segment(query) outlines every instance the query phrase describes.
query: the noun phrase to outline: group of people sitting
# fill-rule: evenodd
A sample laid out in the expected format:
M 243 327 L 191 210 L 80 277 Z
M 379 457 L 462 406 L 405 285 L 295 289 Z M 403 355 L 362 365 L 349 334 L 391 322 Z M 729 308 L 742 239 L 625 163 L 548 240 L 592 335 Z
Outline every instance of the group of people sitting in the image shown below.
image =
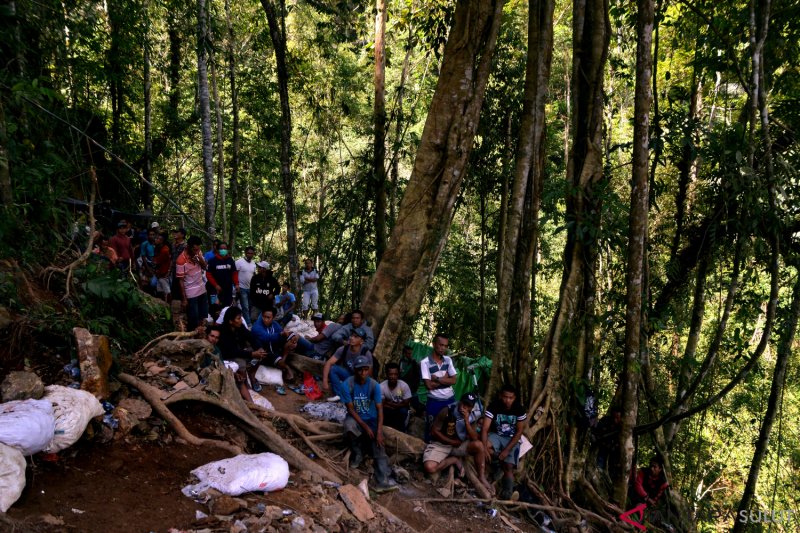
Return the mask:
M 377 490 L 390 490 L 393 486 L 388 479 L 388 464 L 383 446 L 385 426 L 406 432 L 411 410 L 424 415 L 426 420 L 425 440 L 427 444 L 423 454 L 423 469 L 431 475 L 453 465 L 462 477 L 465 473 L 464 459 L 469 455 L 473 458 L 480 482 L 492 495 L 496 491 L 485 475 L 490 464 L 502 475 L 500 498 L 508 499 L 513 496 L 514 471 L 519 462 L 520 441 L 527 414 L 517 398 L 516 390 L 510 385 L 504 386 L 495 400 L 482 412 L 478 394 L 469 391 L 456 401 L 454 390 L 458 371 L 447 353 L 450 340 L 444 335 L 436 335 L 432 352 L 420 362 L 416 362 L 409 347 L 404 348 L 400 361 L 387 364 L 385 370 L 386 379 L 378 384 L 374 358 L 358 332 L 353 330 L 348 348 L 340 348 L 326 361 L 322 378 L 322 389 L 336 393 L 330 400 L 338 400 L 346 404 L 347 414 L 344 423 L 344 439 L 350 448 L 350 466 L 358 467 L 365 451 L 371 452 L 375 461 L 375 482 Z M 416 392 L 420 380 L 427 391 L 427 402 L 422 405 Z M 409 379 L 410 383 L 401 378 L 401 374 Z

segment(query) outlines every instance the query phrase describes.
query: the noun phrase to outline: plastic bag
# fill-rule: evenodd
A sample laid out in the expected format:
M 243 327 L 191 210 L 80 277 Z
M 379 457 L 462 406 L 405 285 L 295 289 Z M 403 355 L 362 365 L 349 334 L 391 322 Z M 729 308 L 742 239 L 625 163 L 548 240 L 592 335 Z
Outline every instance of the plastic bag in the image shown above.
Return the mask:
M 22 452 L 12 447 L 0 443 L 0 512 L 4 513 L 15 503 L 22 493 L 26 483 L 25 471 L 26 467 L 26 462 Z
M 318 384 L 311 373 L 305 370 L 304 374 L 303 383 L 305 390 L 305 394 L 308 399 L 312 401 L 317 400 L 322 397 L 322 392 Z
M 191 473 L 198 479 L 199 483 L 188 485 L 182 489 L 183 494 L 189 497 L 195 497 L 211 488 L 215 489 L 227 495 L 237 496 L 247 492 L 270 492 L 283 489 L 287 485 L 289 477 L 289 465 L 284 459 L 272 452 L 252 455 L 241 455 L 231 458 L 213 462 L 194 469 Z
M 274 410 L 274 406 L 272 404 L 268 399 L 256 392 L 251 390 L 250 394 L 254 404 L 268 410 Z
M 316 418 L 342 423 L 347 415 L 347 409 L 345 405 L 339 402 L 311 402 L 304 405 L 300 410 Z
M 44 451 L 48 453 L 56 453 L 74 444 L 81 436 L 92 418 L 103 415 L 105 410 L 99 400 L 90 392 L 57 385 L 46 386 L 43 399 L 49 401 L 52 405 L 52 411 L 55 418 L 55 430 L 53 438 Z
M 54 437 L 55 425 L 55 420 L 51 403 L 47 400 L 36 400 L 31 399 L 22 401 L 14 401 L 0 404 L 0 443 L 16 448 L 25 456 L 33 455 L 45 449 Z
M 255 377 L 258 382 L 268 385 L 283 385 L 282 371 L 278 368 L 268 367 L 261 365 L 256 369 Z

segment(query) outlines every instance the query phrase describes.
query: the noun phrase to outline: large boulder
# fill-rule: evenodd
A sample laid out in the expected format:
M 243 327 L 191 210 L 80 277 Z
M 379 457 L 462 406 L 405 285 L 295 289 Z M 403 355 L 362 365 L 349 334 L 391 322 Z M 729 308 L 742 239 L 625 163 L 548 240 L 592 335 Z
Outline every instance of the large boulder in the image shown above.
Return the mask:
M 0 393 L 3 402 L 32 399 L 41 399 L 45 391 L 44 386 L 39 376 L 32 372 L 20 371 L 15 371 L 9 373 L 0 386 Z

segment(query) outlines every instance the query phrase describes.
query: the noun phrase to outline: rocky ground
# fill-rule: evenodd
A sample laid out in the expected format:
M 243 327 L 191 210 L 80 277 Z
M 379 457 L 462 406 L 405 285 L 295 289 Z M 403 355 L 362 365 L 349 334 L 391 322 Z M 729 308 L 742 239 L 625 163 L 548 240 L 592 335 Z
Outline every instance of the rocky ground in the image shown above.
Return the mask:
M 196 501 L 183 495 L 180 489 L 191 481 L 190 471 L 198 466 L 230 456 L 226 450 L 209 446 L 191 446 L 175 436 L 162 419 L 152 413 L 134 391 L 111 380 L 112 400 L 118 402 L 112 413 L 121 425 L 115 429 L 94 420 L 81 440 L 56 456 L 35 456 L 29 460 L 26 488 L 22 496 L 0 520 L 0 530 L 23 531 L 149 532 L 154 531 L 254 532 L 273 531 L 324 532 L 331 531 L 467 531 L 536 531 L 533 525 L 503 513 L 496 514 L 479 502 L 461 503 L 474 494 L 460 481 L 453 482 L 452 498 L 447 502 L 427 500 L 442 500 L 441 488 L 447 485 L 446 476 L 435 484 L 421 473 L 418 462 L 405 458 L 398 463 L 409 475 L 398 491 L 380 495 L 368 492 L 366 497 L 356 487 L 368 479 L 371 472 L 369 461 L 360 470 L 347 470 L 343 486 L 324 480 L 316 474 L 292 469 L 287 488 L 273 493 L 247 493 L 237 498 L 211 493 Z M 265 450 L 250 439 L 226 414 L 189 403 L 176 405 L 173 411 L 193 434 L 203 438 L 224 439 L 239 445 L 252 454 Z M 296 413 L 308 399 L 292 392 L 282 397 L 266 386 L 263 394 L 279 411 Z M 277 420 L 273 422 L 277 431 L 307 454 L 312 452 Z M 319 443 L 330 457 L 337 457 L 338 441 Z M 60 379 L 70 381 L 66 374 Z

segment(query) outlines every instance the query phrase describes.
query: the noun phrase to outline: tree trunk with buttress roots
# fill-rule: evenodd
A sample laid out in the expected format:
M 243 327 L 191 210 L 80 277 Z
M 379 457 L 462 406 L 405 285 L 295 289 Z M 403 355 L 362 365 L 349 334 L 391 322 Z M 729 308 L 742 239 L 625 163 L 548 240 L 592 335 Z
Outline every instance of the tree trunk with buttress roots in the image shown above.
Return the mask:
M 392 232 L 390 242 L 363 298 L 365 314 L 379 338 L 374 355 L 384 362 L 404 340 L 410 324 L 419 310 L 447 239 L 457 197 L 462 183 L 479 118 L 502 14 L 503 0 L 460 0 L 457 4 L 450 33 L 444 52 L 439 80 L 431 104 L 412 173 L 400 206 L 398 218 Z
M 608 181 L 603 173 L 602 154 L 604 68 L 607 59 L 610 29 L 607 3 L 602 0 L 576 0 L 573 4 L 573 59 L 570 94 L 572 111 L 570 129 L 573 139 L 567 166 L 568 193 L 566 199 L 566 217 L 570 221 L 564 253 L 564 267 L 558 304 L 546 337 L 533 384 L 528 412 L 532 422 L 526 433 L 535 445 L 545 448 L 538 462 L 529 466 L 540 485 L 563 494 L 569 494 L 575 481 L 580 475 L 580 463 L 573 454 L 579 440 L 577 435 L 569 436 L 567 450 L 562 449 L 561 438 L 569 433 L 568 410 L 572 397 L 566 385 L 572 380 L 586 380 L 591 377 L 591 355 L 593 351 L 595 273 L 601 202 L 596 191 Z
M 513 182 L 504 234 L 499 237 L 504 240 L 498 286 L 497 316 L 492 371 L 488 394 L 490 398 L 503 382 L 516 381 L 513 385 L 520 387 L 520 378 L 529 362 L 531 292 L 530 288 L 534 253 L 538 236 L 538 215 L 544 168 L 545 142 L 545 105 L 549 83 L 553 44 L 553 20 L 554 2 L 550 0 L 529 2 L 528 33 L 528 49 L 523 109 L 516 154 Z

